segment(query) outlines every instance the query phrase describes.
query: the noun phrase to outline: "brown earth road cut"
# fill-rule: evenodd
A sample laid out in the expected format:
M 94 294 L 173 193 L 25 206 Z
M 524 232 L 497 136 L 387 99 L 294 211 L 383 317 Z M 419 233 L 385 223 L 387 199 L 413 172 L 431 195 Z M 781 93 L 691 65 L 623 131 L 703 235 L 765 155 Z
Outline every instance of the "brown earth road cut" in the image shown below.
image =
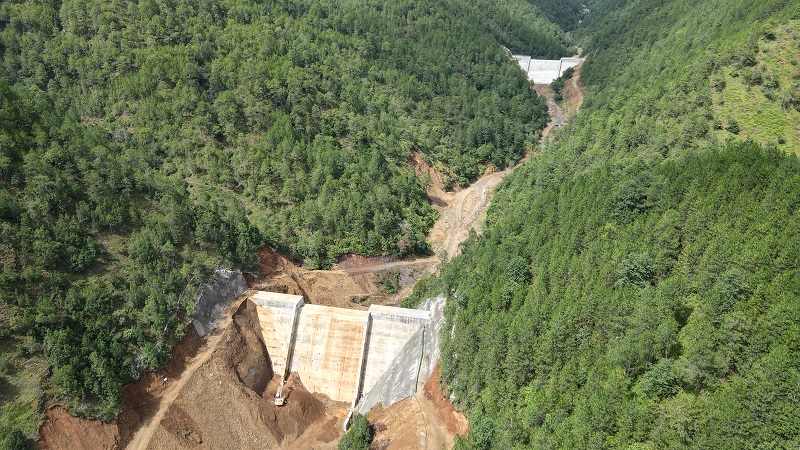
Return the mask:
M 159 426 L 165 414 L 173 403 L 192 374 L 210 359 L 220 341 L 224 330 L 231 324 L 233 311 L 236 311 L 242 302 L 255 293 L 255 290 L 248 290 L 228 307 L 214 331 L 207 338 L 206 342 L 186 368 L 178 377 L 169 381 L 166 388 L 158 399 L 159 403 L 158 409 L 140 429 L 136 431 L 133 437 L 125 448 L 130 450 L 146 449 L 154 433 Z

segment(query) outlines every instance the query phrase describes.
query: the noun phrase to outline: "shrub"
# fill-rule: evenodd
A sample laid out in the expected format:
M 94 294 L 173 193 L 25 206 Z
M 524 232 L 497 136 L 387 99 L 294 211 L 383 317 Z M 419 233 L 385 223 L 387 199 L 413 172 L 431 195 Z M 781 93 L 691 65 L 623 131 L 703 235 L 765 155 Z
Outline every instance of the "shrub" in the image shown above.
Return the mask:
M 361 414 L 357 414 L 352 417 L 350 429 L 342 438 L 338 447 L 339 450 L 368 450 L 372 439 L 372 433 L 368 422 L 365 416 Z
M 621 277 L 614 283 L 618 286 L 627 286 L 632 285 L 641 287 L 652 283 L 655 276 L 655 272 L 654 265 L 650 256 L 648 253 L 630 253 L 623 261 L 618 273 Z
M 740 130 L 740 127 L 737 121 L 733 119 L 729 119 L 728 124 L 726 128 L 726 130 L 733 134 L 739 134 Z

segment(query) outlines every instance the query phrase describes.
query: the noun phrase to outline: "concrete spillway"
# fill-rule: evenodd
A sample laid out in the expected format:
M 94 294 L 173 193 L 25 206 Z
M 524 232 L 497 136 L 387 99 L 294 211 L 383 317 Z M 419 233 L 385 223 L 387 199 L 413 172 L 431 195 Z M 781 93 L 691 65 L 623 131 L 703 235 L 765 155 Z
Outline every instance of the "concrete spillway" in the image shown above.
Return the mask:
M 390 368 L 408 373 L 412 390 L 405 388 L 401 391 L 411 396 L 416 388 L 416 380 L 424 353 L 423 340 L 424 329 L 430 322 L 431 313 L 427 311 L 372 305 L 367 311 L 363 311 L 304 304 L 302 296 L 297 296 L 267 292 L 258 292 L 250 299 L 256 304 L 265 344 L 270 355 L 274 372 L 286 376 L 290 372 L 297 372 L 308 391 L 324 394 L 337 401 L 352 402 L 353 409 L 360 399 L 375 388 Z
M 549 60 L 533 59 L 529 56 L 523 55 L 512 55 L 516 59 L 521 68 L 527 75 L 529 80 L 536 84 L 549 84 L 559 77 L 569 68 L 579 65 L 585 58 L 561 58 L 558 60 Z

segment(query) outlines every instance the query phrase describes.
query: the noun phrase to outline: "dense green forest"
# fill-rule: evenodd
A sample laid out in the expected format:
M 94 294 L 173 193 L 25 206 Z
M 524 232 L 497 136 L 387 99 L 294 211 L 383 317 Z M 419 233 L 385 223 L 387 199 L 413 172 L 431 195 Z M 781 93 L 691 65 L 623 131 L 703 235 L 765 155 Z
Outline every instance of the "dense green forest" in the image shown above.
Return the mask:
M 466 241 L 462 255 L 442 270 L 440 278 L 421 284 L 414 298 L 445 291 L 449 296 L 444 338 L 441 378 L 471 421 L 469 436 L 456 444 L 458 449 L 597 448 L 715 448 L 736 449 L 797 448 L 800 443 L 800 216 L 800 147 L 796 145 L 800 4 L 779 0 L 747 1 L 620 0 L 600 2 L 577 32 L 590 58 L 581 70 L 587 94 L 581 113 L 542 154 L 517 170 L 501 185 L 492 202 L 483 235 Z
M 21 0 L 0 2 L 0 328 L 0 439 L 34 438 L 43 407 L 56 401 L 81 414 L 110 420 L 121 410 L 121 384 L 164 364 L 192 314 L 194 292 L 216 266 L 253 267 L 258 246 L 272 245 L 316 268 L 328 264 L 343 253 L 394 254 L 428 253 L 427 232 L 436 216 L 408 162 L 412 149 L 420 152 L 454 184 L 466 185 L 477 177 L 487 162 L 501 168 L 518 160 L 537 138 L 546 120 L 546 107 L 502 47 L 542 57 L 557 57 L 574 53 L 559 28 L 524 0 L 466 2 L 462 0 L 314 1 Z
M 584 19 L 590 8 L 600 0 L 528 0 L 528 2 L 538 8 L 544 16 L 552 22 L 558 25 L 565 31 L 571 31 Z

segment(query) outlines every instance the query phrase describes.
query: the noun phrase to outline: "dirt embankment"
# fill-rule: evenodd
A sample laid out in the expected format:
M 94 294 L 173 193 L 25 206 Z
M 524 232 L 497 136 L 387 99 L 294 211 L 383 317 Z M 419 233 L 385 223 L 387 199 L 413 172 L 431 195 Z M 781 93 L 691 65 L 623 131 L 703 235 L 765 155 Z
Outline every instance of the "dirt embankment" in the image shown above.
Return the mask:
M 577 115 L 583 102 L 583 85 L 580 77 L 580 73 L 583 63 L 582 61 L 578 66 L 575 67 L 575 72 L 572 77 L 565 86 L 562 95 L 564 99 L 565 111 L 566 116 L 568 119 Z
M 154 449 L 217 448 L 297 448 L 292 445 L 310 430 L 318 430 L 303 448 L 333 448 L 340 435 L 340 423 L 344 416 L 337 417 L 325 397 L 309 393 L 296 376 L 290 377 L 284 390 L 288 393 L 286 406 L 277 408 L 272 400 L 278 381 L 273 378 L 271 364 L 262 336 L 255 304 L 246 299 L 233 315 L 233 323 L 224 331 L 220 342 L 207 362 L 190 375 L 143 448 Z
M 543 131 L 542 136 L 542 142 L 547 138 L 552 139 L 552 133 L 555 128 L 559 128 L 567 124 L 570 118 L 578 114 L 583 101 L 583 86 L 580 77 L 580 73 L 583 63 L 582 61 L 578 66 L 575 66 L 573 75 L 567 82 L 562 92 L 563 99 L 560 103 L 555 101 L 555 94 L 549 84 L 538 84 L 534 86 L 536 93 L 546 98 L 550 120 Z
M 116 423 L 106 424 L 98 420 L 91 420 L 74 417 L 65 409 L 61 407 L 55 407 L 46 412 L 47 419 L 39 431 L 42 437 L 37 444 L 41 449 L 100 449 L 107 450 L 120 448 L 120 432 Z
M 374 433 L 373 448 L 392 450 L 401 450 L 413 448 L 435 450 L 453 447 L 456 435 L 467 436 L 469 425 L 465 416 L 459 413 L 445 396 L 439 383 L 440 367 L 437 365 L 431 377 L 416 395 L 384 409 L 379 406 L 373 409 L 368 416 L 368 420 L 373 426 Z
M 272 399 L 279 383 L 273 376 L 269 356 L 263 341 L 255 304 L 241 297 L 225 315 L 223 320 L 202 346 L 200 337 L 190 335 L 177 347 L 174 361 L 167 370 L 146 374 L 138 381 L 125 387 L 125 409 L 118 420 L 108 424 L 73 417 L 61 407 L 48 410 L 46 422 L 40 430 L 39 447 L 50 449 L 182 449 L 205 448 L 272 448 L 292 449 L 295 441 L 303 442 L 302 449 L 332 449 L 336 447 L 347 405 L 333 402 L 323 396 L 309 393 L 294 373 L 290 377 L 284 390 L 288 393 L 286 406 L 278 409 Z M 167 385 L 162 381 L 165 375 L 168 379 Z
M 440 172 L 431 167 L 419 152 L 412 150 L 408 163 L 414 169 L 416 177 L 422 181 L 429 199 L 433 206 L 442 208 L 447 206 L 452 200 L 454 193 L 460 190 L 459 186 L 456 184 L 453 191 L 448 191 L 448 186 L 445 187 L 444 178 Z
M 265 290 L 305 296 L 306 303 L 347 308 L 366 309 L 370 304 L 396 305 L 411 292 L 416 281 L 428 275 L 437 262 L 436 258 L 399 258 L 391 256 L 366 257 L 358 255 L 345 255 L 329 270 L 306 270 L 270 248 L 266 247 L 260 251 L 260 274 L 264 280 L 262 284 Z
M 173 382 L 164 387 L 163 378 L 174 379 L 182 374 L 201 348 L 202 340 L 195 332 L 192 326 L 186 335 L 173 351 L 171 362 L 165 370 L 146 373 L 136 382 L 127 384 L 124 388 L 124 408 L 118 419 L 109 423 L 75 417 L 62 407 L 53 407 L 46 412 L 46 419 L 40 430 L 40 439 L 37 443 L 41 449 L 115 449 L 124 448 L 131 440 L 136 430 L 141 427 L 142 422 L 156 413 L 162 397 L 173 387 Z

